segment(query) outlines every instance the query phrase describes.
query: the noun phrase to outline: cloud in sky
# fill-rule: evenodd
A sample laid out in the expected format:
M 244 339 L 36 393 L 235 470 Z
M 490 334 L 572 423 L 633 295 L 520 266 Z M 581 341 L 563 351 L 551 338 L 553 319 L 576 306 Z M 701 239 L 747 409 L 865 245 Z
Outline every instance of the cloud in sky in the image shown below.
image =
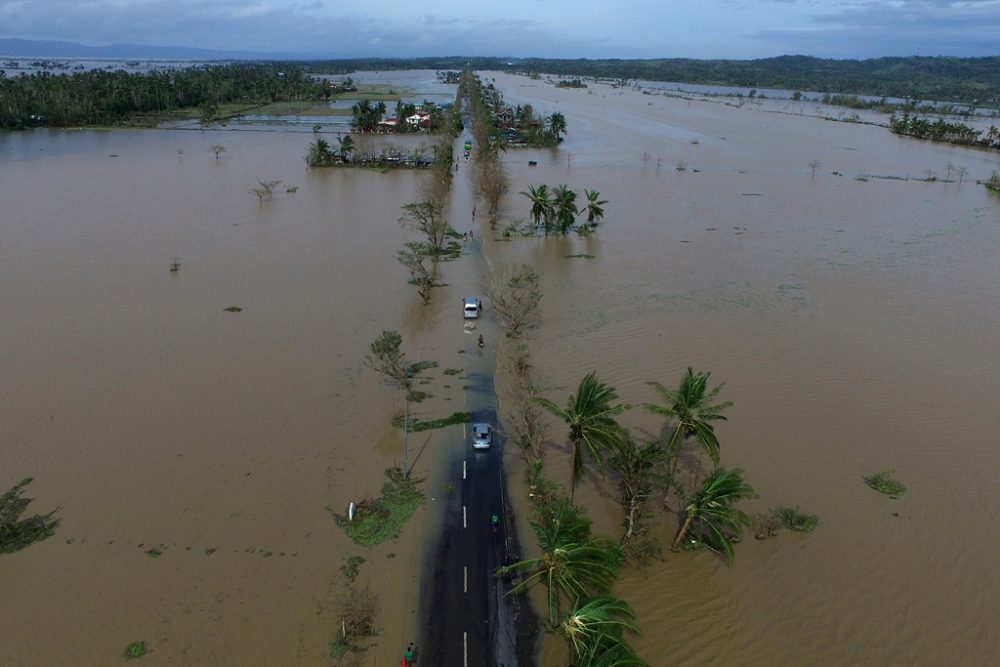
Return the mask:
M 793 53 L 831 57 L 870 57 L 882 55 L 997 55 L 1000 51 L 1000 0 L 673 0 L 464 0 L 375 0 L 354 4 L 323 0 L 0 0 L 0 37 L 75 41 L 93 45 L 124 43 L 265 52 L 293 52 L 339 56 L 495 55 L 500 56 L 754 58 Z

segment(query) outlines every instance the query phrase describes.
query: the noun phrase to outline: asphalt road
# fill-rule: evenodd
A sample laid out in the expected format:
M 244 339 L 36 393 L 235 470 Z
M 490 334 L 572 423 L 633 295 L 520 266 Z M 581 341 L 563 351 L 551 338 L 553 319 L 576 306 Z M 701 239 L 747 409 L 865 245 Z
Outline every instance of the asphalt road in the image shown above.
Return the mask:
M 458 453 L 444 462 L 455 492 L 448 497 L 438 543 L 431 551 L 431 563 L 424 569 L 426 580 L 422 582 L 421 607 L 422 640 L 418 645 L 416 667 L 526 667 L 531 664 L 537 633 L 537 621 L 525 599 L 506 595 L 511 583 L 494 575 L 496 570 L 519 552 L 514 534 L 508 534 L 509 518 L 502 464 L 504 439 L 497 428 L 493 374 L 496 363 L 491 343 L 499 335 L 485 299 L 486 311 L 477 323 L 477 334 L 482 331 L 487 341 L 486 349 L 475 353 L 478 358 L 466 368 L 466 409 L 470 414 L 470 423 L 486 422 L 494 427 L 494 442 L 490 450 L 472 450 L 470 426 L 463 430 L 463 443 L 447 450 Z M 469 165 L 463 160 L 463 169 L 456 174 L 453 192 L 456 196 L 453 210 L 471 208 Z M 456 140 L 456 156 L 461 156 L 462 145 L 469 137 L 467 133 Z M 493 513 L 501 516 L 500 527 L 495 532 L 490 524 Z M 482 261 L 473 250 L 467 260 Z

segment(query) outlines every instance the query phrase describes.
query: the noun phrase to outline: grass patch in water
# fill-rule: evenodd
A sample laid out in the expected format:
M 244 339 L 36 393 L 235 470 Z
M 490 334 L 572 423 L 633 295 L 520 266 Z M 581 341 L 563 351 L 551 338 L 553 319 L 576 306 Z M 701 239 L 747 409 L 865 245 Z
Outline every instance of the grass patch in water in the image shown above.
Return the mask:
M 242 312 L 242 308 L 238 306 L 230 306 L 223 309 L 225 310 L 223 311 L 236 313 L 237 312 Z
M 414 432 L 446 427 L 452 425 L 466 423 L 470 417 L 468 412 L 461 411 L 454 413 L 448 417 L 429 420 L 422 420 L 418 418 L 410 418 L 408 426 L 409 431 Z M 398 417 L 393 420 L 393 425 L 399 428 L 403 428 L 403 417 Z
M 888 470 L 884 470 L 875 473 L 868 477 L 864 478 L 869 487 L 894 499 L 898 499 L 906 491 L 906 487 L 900 482 L 893 477 L 894 471 Z
M 798 506 L 780 506 L 772 510 L 772 514 L 778 522 L 786 528 L 798 532 L 812 532 L 819 524 L 820 520 L 818 516 L 807 514 L 801 511 Z
M 592 259 L 596 257 L 590 254 L 582 253 L 577 253 L 570 255 L 566 255 L 565 258 L 579 258 Z
M 357 545 L 369 548 L 388 540 L 398 537 L 403 526 L 423 501 L 424 496 L 417 486 L 421 479 L 403 479 L 401 471 L 397 468 L 386 469 L 386 476 L 390 479 L 382 486 L 382 494 L 379 498 L 363 500 L 356 505 L 354 518 L 351 522 L 347 516 L 338 514 L 327 508 L 336 522 Z
M 341 574 L 353 582 L 359 574 L 359 566 L 365 562 L 365 558 L 358 556 L 352 556 L 348 558 L 346 563 L 340 567 Z
M 148 557 L 153 558 L 158 558 L 162 556 L 163 552 L 155 548 L 151 548 L 145 552 Z
M 144 657 L 147 653 L 148 649 L 145 641 L 134 641 L 127 645 L 121 655 L 121 657 L 127 661 Z
M 443 371 L 444 375 L 450 376 L 459 375 L 462 373 L 462 369 L 447 368 L 449 369 L 447 369 Z

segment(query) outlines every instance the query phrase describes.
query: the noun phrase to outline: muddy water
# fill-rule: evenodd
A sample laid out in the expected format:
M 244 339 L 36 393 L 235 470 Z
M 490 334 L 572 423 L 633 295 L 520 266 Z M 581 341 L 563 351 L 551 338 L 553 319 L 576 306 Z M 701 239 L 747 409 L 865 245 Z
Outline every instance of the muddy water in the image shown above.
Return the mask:
M 587 90 L 558 90 L 539 81 L 497 74 L 496 82 L 511 103 L 530 102 L 538 112 L 564 112 L 570 132 L 558 151 L 511 151 L 507 156 L 514 194 L 540 182 L 601 190 L 608 216 L 594 238 L 522 239 L 488 248 L 497 261 L 527 261 L 543 274 L 543 324 L 532 345 L 537 379 L 560 404 L 584 374 L 593 369 L 632 405 L 657 400 L 646 380 L 675 384 L 686 365 L 712 372 L 734 405 L 720 431 L 724 466 L 741 467 L 762 498 L 746 506 L 753 511 L 794 503 L 822 517 L 819 530 L 805 537 L 784 533 L 772 541 L 741 543 L 732 570 L 710 555 L 669 554 L 643 571 L 628 571 L 615 590 L 635 607 L 645 636 L 634 641 L 640 655 L 652 664 L 991 664 L 1000 646 L 993 624 L 1000 596 L 993 546 L 1000 539 L 995 472 L 1000 466 L 996 442 L 1000 360 L 994 345 L 1000 317 L 1000 202 L 975 183 L 917 182 L 913 177 L 965 166 L 972 178 L 986 178 L 997 165 L 997 155 L 902 139 L 881 128 L 659 97 L 596 85 Z M 591 478 L 577 492 L 602 532 L 620 535 L 620 517 L 613 487 Z M 866 488 L 861 476 L 889 467 L 910 488 L 902 500 L 892 501 Z M 561 448 L 563 427 L 553 422 L 548 468 L 556 480 L 569 479 L 568 455 Z M 634 408 L 623 422 L 649 438 L 658 432 L 660 422 Z M 504 222 L 528 218 L 528 200 L 509 195 Z M 651 533 L 667 544 L 677 527 L 673 517 L 650 522 Z M 540 664 L 559 664 L 562 647 L 546 644 Z M 814 179 L 807 164 L 821 162 Z
M 414 200 L 426 173 L 347 170 L 306 171 L 303 160 L 311 135 L 282 132 L 38 132 L 0 136 L 0 352 L 0 487 L 32 475 L 33 512 L 60 508 L 57 536 L 3 560 L 0 569 L 0 665 L 112 664 L 129 641 L 146 640 L 151 665 L 326 665 L 344 581 L 338 570 L 350 554 L 366 557 L 359 582 L 382 596 L 381 633 L 371 664 L 395 664 L 398 651 L 416 636 L 420 565 L 442 483 L 435 475 L 437 431 L 411 439 L 411 462 L 417 475 L 426 476 L 429 500 L 399 541 L 366 551 L 350 544 L 324 508 L 342 512 L 349 501 L 378 493 L 384 469 L 400 462 L 402 441 L 388 419 L 403 406 L 398 392 L 384 386 L 361 363 L 369 341 L 383 329 L 400 329 L 409 358 L 439 361 L 422 388 L 434 396 L 413 410 L 419 417 L 438 417 L 463 407 L 462 379 L 443 376 L 444 368 L 464 368 L 462 352 L 475 348 L 456 315 L 461 296 L 480 281 L 476 265 L 463 259 L 444 266 L 445 287 L 425 309 L 392 256 L 408 235 L 397 225 L 401 205 Z M 247 191 L 261 179 L 282 181 L 271 200 L 261 203 Z M 208 147 L 215 143 L 227 148 L 218 162 Z M 182 263 L 177 275 L 167 270 L 172 256 Z M 144 553 L 155 546 L 164 554 L 155 560 Z

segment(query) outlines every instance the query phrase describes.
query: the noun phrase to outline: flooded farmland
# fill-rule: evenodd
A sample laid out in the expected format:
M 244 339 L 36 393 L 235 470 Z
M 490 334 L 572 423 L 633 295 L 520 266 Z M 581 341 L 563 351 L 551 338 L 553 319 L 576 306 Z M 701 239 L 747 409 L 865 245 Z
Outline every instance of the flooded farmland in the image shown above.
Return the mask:
M 149 665 L 327 665 L 344 559 L 359 552 L 367 559 L 360 581 L 383 596 L 382 634 L 370 664 L 391 665 L 416 631 L 420 564 L 436 523 L 434 499 L 441 487 L 432 434 L 415 464 L 429 499 L 399 540 L 367 552 L 351 545 L 326 511 L 378 491 L 384 469 L 399 462 L 402 443 L 388 422 L 402 400 L 361 364 L 370 340 L 385 328 L 402 332 L 410 358 L 437 360 L 423 414 L 439 416 L 461 407 L 462 388 L 439 371 L 463 366 L 472 341 L 454 315 L 459 298 L 485 282 L 478 245 L 444 268 L 446 284 L 425 309 L 392 255 L 406 237 L 396 220 L 427 174 L 415 171 L 305 170 L 310 132 L 221 130 L 47 131 L 0 135 L 0 488 L 31 475 L 32 512 L 59 511 L 56 537 L 0 560 L 0 665 L 114 664 L 128 641 L 146 640 Z M 719 430 L 724 466 L 741 468 L 761 496 L 749 509 L 795 504 L 821 517 L 816 532 L 740 543 L 732 569 L 708 553 L 667 553 L 643 570 L 627 569 L 614 591 L 634 606 L 644 635 L 634 645 L 649 664 L 952 664 L 988 664 L 1000 648 L 992 623 L 1000 596 L 991 553 L 1000 536 L 996 484 L 1000 357 L 994 349 L 1000 314 L 1000 202 L 974 182 L 997 168 L 996 154 L 899 138 L 884 128 L 599 86 L 568 91 L 522 77 L 489 74 L 511 103 L 565 113 L 570 133 L 558 150 L 510 150 L 505 157 L 512 183 L 499 227 L 528 218 L 527 186 L 542 183 L 600 190 L 608 214 L 593 237 L 495 239 L 479 229 L 488 262 L 526 261 L 541 273 L 543 321 L 531 340 L 536 381 L 559 404 L 590 369 L 634 406 L 657 399 L 645 381 L 673 385 L 687 366 L 710 371 L 734 405 Z M 622 529 L 613 486 L 590 477 L 576 492 L 601 533 L 617 536 Z M 862 476 L 892 468 L 909 489 L 892 501 L 866 488 Z M 463 232 L 473 199 L 464 163 L 453 184 L 453 223 Z M 561 426 L 551 423 L 547 469 L 558 482 L 569 478 Z M 621 420 L 644 437 L 656 437 L 661 423 L 635 408 Z M 260 204 L 248 191 L 261 179 L 282 181 L 273 198 Z M 664 544 L 674 537 L 675 519 L 663 516 L 648 525 Z M 557 665 L 561 646 L 545 644 L 539 664 Z M 226 146 L 218 161 L 208 148 Z

